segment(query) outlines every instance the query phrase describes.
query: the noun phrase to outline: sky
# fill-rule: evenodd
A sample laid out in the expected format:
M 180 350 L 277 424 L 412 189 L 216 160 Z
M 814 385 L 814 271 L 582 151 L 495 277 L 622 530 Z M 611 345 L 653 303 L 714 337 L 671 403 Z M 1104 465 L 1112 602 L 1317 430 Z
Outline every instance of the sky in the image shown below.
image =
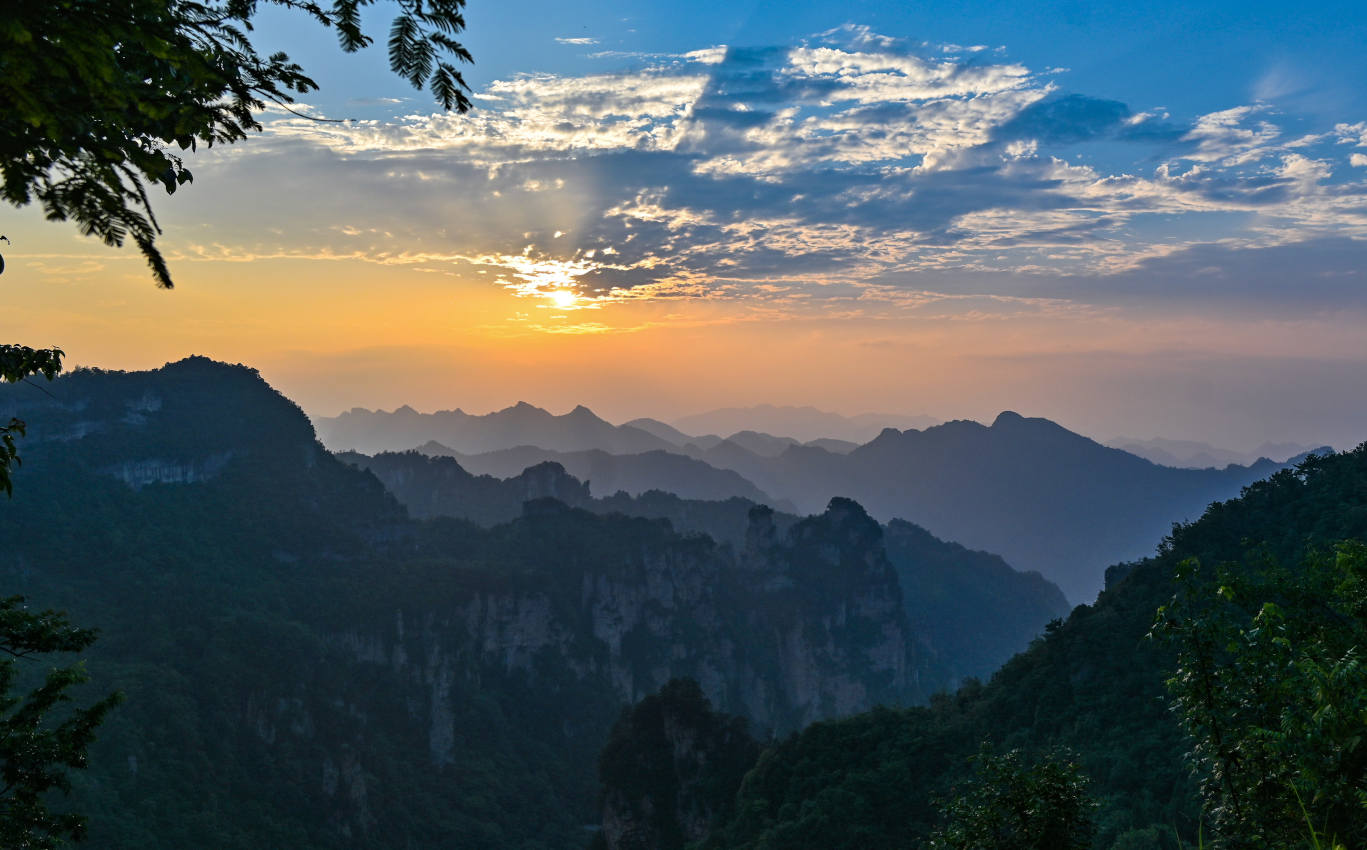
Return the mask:
M 157 291 L 135 250 L 112 250 L 29 211 L 3 210 L 7 337 L 65 349 L 71 365 L 145 369 L 194 353 L 250 364 L 313 415 L 356 407 L 485 412 L 525 400 L 559 412 L 584 403 L 613 422 L 757 403 L 806 404 L 850 414 L 872 410 L 989 421 L 1003 408 L 1052 419 L 1089 435 L 1203 439 L 1233 449 L 1278 439 L 1351 448 L 1367 433 L 1367 50 L 1367 14 L 1359 4 L 991 2 L 470 2 L 463 41 L 476 58 L 465 70 L 476 108 L 453 116 L 388 72 L 382 47 L 344 56 L 330 33 L 280 9 L 263 12 L 255 35 L 261 48 L 286 50 L 322 84 L 297 108 L 328 123 L 270 110 L 259 137 L 191 156 L 194 185 L 155 202 L 177 289 Z M 380 3 L 365 20 L 381 46 L 391 10 Z

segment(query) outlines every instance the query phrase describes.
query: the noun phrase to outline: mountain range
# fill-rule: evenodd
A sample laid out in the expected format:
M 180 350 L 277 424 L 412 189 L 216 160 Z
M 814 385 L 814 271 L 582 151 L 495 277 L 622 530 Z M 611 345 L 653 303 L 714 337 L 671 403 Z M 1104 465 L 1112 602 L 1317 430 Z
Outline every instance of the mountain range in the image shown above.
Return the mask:
M 763 404 L 753 406 L 724 408 L 675 419 L 671 423 L 676 429 L 691 434 L 732 434 L 742 431 L 753 431 L 787 436 L 803 443 L 825 438 L 860 444 L 872 439 L 885 428 L 920 429 L 937 424 L 942 421 L 929 416 L 882 413 L 869 413 L 847 416 L 820 410 L 810 406 L 778 406 Z
M 567 452 L 595 450 L 616 454 L 630 454 L 675 448 L 675 444 L 631 425 L 614 426 L 582 406 L 558 416 L 522 401 L 511 407 L 484 415 L 470 415 L 458 409 L 423 414 L 406 405 L 391 412 L 355 408 L 336 417 L 314 417 L 313 423 L 320 440 L 332 450 L 354 450 L 365 454 L 407 450 L 433 440 L 461 454 L 480 454 L 530 445 L 552 451 Z
M 1250 465 L 1201 470 L 1164 467 L 1073 433 L 1048 420 L 1004 412 L 989 426 L 962 419 L 920 431 L 887 429 L 872 441 L 840 456 L 814 447 L 791 447 L 776 458 L 761 458 L 730 443 L 696 455 L 715 465 L 734 469 L 769 495 L 791 500 L 800 513 L 814 510 L 823 496 L 842 495 L 857 500 L 882 522 L 897 518 L 912 521 L 940 537 L 999 554 L 1018 569 L 1035 570 L 1060 586 L 1074 603 L 1091 600 L 1102 585 L 1102 565 L 1140 557 L 1164 538 L 1173 523 L 1198 517 L 1208 503 L 1237 495 L 1241 488 L 1286 466 L 1265 460 Z
M 470 472 L 507 478 L 543 461 L 558 462 L 602 497 L 622 489 L 633 495 L 656 489 L 703 500 L 742 497 L 798 513 L 818 512 L 834 495 L 855 499 L 882 523 L 901 518 L 969 548 L 997 553 L 1016 568 L 1041 573 L 1076 603 L 1092 599 L 1101 587 L 1103 565 L 1142 556 L 1164 537 L 1174 522 L 1197 517 L 1209 502 L 1237 495 L 1241 488 L 1286 466 L 1265 459 L 1246 466 L 1200 469 L 1170 468 L 1101 444 L 1046 420 L 1004 412 L 990 425 L 960 420 L 918 430 L 885 429 L 870 442 L 840 451 L 745 431 L 703 446 L 696 442 L 619 456 L 600 449 L 572 453 L 528 445 L 481 454 L 455 452 L 443 445 L 417 444 L 425 452 L 454 456 Z M 571 436 L 545 436 L 547 442 L 564 445 L 592 437 L 641 435 L 663 442 L 670 433 L 651 425 L 614 427 L 581 408 L 561 418 L 539 411 L 528 416 L 551 430 L 572 423 Z M 401 444 L 417 432 L 381 439 L 382 429 L 370 431 L 372 444 Z M 516 438 L 537 436 L 529 429 L 520 429 Z
M 926 666 L 919 672 L 924 690 L 948 688 L 969 677 L 986 677 L 1015 653 L 1025 648 L 1050 620 L 1067 614 L 1069 607 L 1061 591 L 1037 573 L 1019 573 L 996 555 L 945 542 L 912 523 L 896 519 L 882 528 L 883 545 L 903 592 L 901 596 L 908 623 Z M 735 497 L 721 501 L 692 499 L 656 490 L 637 495 L 621 491 L 608 498 L 593 499 L 588 487 L 555 462 L 543 462 L 507 479 L 470 474 L 453 458 L 406 452 L 368 456 L 343 452 L 337 457 L 375 474 L 415 517 L 448 516 L 491 526 L 517 519 L 527 502 L 548 498 L 600 514 L 617 514 L 667 520 L 677 532 L 704 535 L 741 553 L 754 547 L 756 533 L 782 539 L 802 520 L 798 516 L 777 512 L 748 499 Z
M 385 848 L 432 846 L 580 848 L 594 809 L 593 764 L 620 709 L 680 675 L 694 678 L 715 704 L 777 734 L 879 705 L 924 701 L 939 668 L 930 648 L 974 639 L 913 630 L 882 527 L 852 500 L 835 498 L 814 516 L 777 518 L 769 508 L 749 505 L 732 544 L 676 530 L 669 520 L 577 509 L 554 497 L 583 493 L 568 483 L 524 504 L 517 518 L 488 527 L 444 516 L 416 520 L 373 474 L 344 463 L 322 448 L 302 411 L 248 368 L 192 358 L 149 372 L 76 371 L 49 384 L 49 396 L 0 386 L 0 410 L 18 412 L 28 423 L 13 496 L 0 512 L 0 584 L 35 608 L 59 607 L 101 636 L 86 658 L 91 679 L 76 699 L 120 689 L 127 698 L 102 726 L 87 769 L 74 776 L 71 805 L 91 817 L 91 846 L 118 848 L 222 847 Z M 923 582 L 965 555 L 928 543 L 938 553 Z
M 974 792 L 973 764 L 995 754 L 1014 751 L 1026 764 L 1063 754 L 1085 776 L 1085 794 L 1096 804 L 1095 831 L 1083 845 L 1101 850 L 1176 850 L 1192 846 L 1287 847 L 1301 845 L 1239 835 L 1211 836 L 1211 812 L 1201 808 L 1194 762 L 1209 755 L 1195 753 L 1164 682 L 1176 674 L 1179 647 L 1154 635 L 1172 618 L 1163 608 L 1184 599 L 1215 616 L 1237 616 L 1250 630 L 1267 628 L 1261 612 L 1321 619 L 1350 635 L 1362 625 L 1362 608 L 1316 593 L 1286 592 L 1280 582 L 1307 571 L 1304 558 L 1338 561 L 1340 587 L 1362 588 L 1361 567 L 1350 566 L 1367 536 L 1367 443 L 1353 451 L 1319 457 L 1251 485 L 1240 497 L 1211 505 L 1196 521 L 1179 525 L 1150 557 L 1109 568 L 1107 586 L 1094 604 L 1079 606 L 985 683 L 969 682 L 955 694 L 935 697 L 927 707 L 871 712 L 843 720 L 819 723 L 765 748 L 747 773 L 729 764 L 691 778 L 691 789 L 708 789 L 740 771 L 745 779 L 729 784 L 735 799 L 712 805 L 726 816 L 697 830 L 694 846 L 714 850 L 843 850 L 924 846 L 935 825 L 944 823 L 945 801 Z M 669 759 L 620 746 L 610 757 L 634 767 L 636 776 L 657 777 L 670 769 Z M 1307 847 L 1315 845 L 1310 796 L 1292 798 L 1286 819 Z M 1320 788 L 1321 776 L 1308 770 L 1281 773 L 1277 763 L 1262 793 L 1287 795 L 1296 781 Z M 629 791 L 638 811 L 669 810 L 671 803 L 642 782 Z M 999 815 L 992 822 L 1014 838 L 1010 846 L 1064 846 L 1037 839 L 1022 842 L 1018 821 Z M 1259 575 L 1274 582 L 1267 596 L 1238 596 L 1236 575 L 1246 588 Z M 1017 785 L 980 791 L 984 800 L 1016 801 Z M 1363 762 L 1359 757 L 1344 771 L 1352 788 L 1362 788 Z M 1230 710 L 1266 723 L 1263 705 L 1240 705 Z M 603 834 L 610 838 L 630 831 L 631 821 L 605 822 Z M 1345 726 L 1343 752 L 1356 752 L 1359 726 Z M 1275 740 L 1284 734 L 1275 719 L 1255 732 Z M 1257 750 L 1232 748 L 1219 755 L 1230 763 Z M 1313 714 L 1317 724 L 1336 714 L 1326 706 Z M 1279 643 L 1301 647 L 1276 626 Z M 1034 782 L 1039 773 L 1022 773 L 1013 782 Z M 687 741 L 688 728 L 674 728 L 674 740 Z M 602 771 L 608 781 L 620 770 L 615 762 Z M 1361 698 L 1349 689 L 1338 705 Z M 1178 578 L 1200 574 L 1196 587 Z M 1355 831 L 1366 835 L 1358 808 Z M 1307 695 L 1293 703 L 1322 705 Z M 1356 669 L 1355 650 L 1343 662 Z M 1209 656 L 1223 662 L 1220 647 Z
M 530 446 L 522 446 L 481 454 L 461 454 L 433 440 L 416 448 L 425 455 L 452 457 L 471 473 L 510 479 L 529 467 L 548 462 L 557 463 L 581 480 L 598 495 L 610 495 L 619 491 L 637 495 L 652 490 L 664 490 L 686 498 L 712 500 L 739 497 L 791 510 L 791 503 L 769 496 L 732 469 L 712 464 L 679 453 L 655 450 L 632 454 L 612 454 L 598 449 L 562 452 Z
M 1107 446 L 1120 449 L 1144 458 L 1156 464 L 1184 468 L 1220 468 L 1230 465 L 1249 465 L 1263 459 L 1284 460 L 1316 450 L 1316 446 L 1285 442 L 1280 443 L 1268 442 L 1249 452 L 1244 452 L 1218 448 L 1205 442 L 1157 438 L 1146 440 L 1127 437 L 1118 437 L 1104 442 Z

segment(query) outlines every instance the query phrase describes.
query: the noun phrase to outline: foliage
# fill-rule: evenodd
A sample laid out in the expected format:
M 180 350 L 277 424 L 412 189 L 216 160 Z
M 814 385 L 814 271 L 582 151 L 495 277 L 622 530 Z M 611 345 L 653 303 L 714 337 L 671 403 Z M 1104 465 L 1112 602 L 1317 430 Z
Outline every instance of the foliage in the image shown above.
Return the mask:
M 85 651 L 95 640 L 94 631 L 72 627 L 63 613 L 53 611 L 31 612 L 24 607 L 24 597 L 15 596 L 0 600 L 0 777 L 4 784 L 0 792 L 0 847 L 55 848 L 67 838 L 80 839 L 85 833 L 85 817 L 72 813 L 53 813 L 45 801 L 50 790 L 71 791 L 67 769 L 85 768 L 95 729 L 121 697 L 117 692 L 86 708 L 66 709 L 69 688 L 88 680 L 82 664 L 51 668 L 40 685 L 22 697 L 10 693 L 20 680 L 19 660 L 52 654 Z
M 1093 605 L 1080 606 L 982 685 L 971 680 L 955 693 L 932 697 L 929 709 L 877 711 L 833 723 L 816 724 L 766 750 L 741 788 L 732 821 L 714 835 L 712 848 L 824 847 L 906 847 L 927 836 L 935 824 L 931 796 L 947 792 L 974 741 L 988 740 L 1033 754 L 1059 747 L 1074 752 L 1098 803 L 1094 847 L 1132 850 L 1195 844 L 1201 828 L 1198 786 L 1184 763 L 1190 741 L 1167 706 L 1165 681 L 1178 666 L 1176 646 L 1144 639 L 1154 625 L 1154 612 L 1174 596 L 1177 566 L 1191 557 L 1203 563 L 1299 563 L 1307 552 L 1348 538 L 1367 539 L 1367 447 L 1315 458 L 1246 488 L 1240 498 L 1210 505 L 1200 520 L 1176 526 L 1154 558 L 1108 570 L 1108 586 Z M 1342 643 L 1300 679 L 1306 691 L 1352 682 Z M 1324 826 L 1324 810 L 1311 807 L 1317 830 Z M 1308 834 L 1298 814 L 1301 833 L 1290 846 L 1303 846 Z M 1322 611 L 1312 622 L 1337 621 Z M 1318 716 L 1324 722 L 1343 715 L 1332 712 Z M 1337 601 L 1328 609 L 1346 612 Z M 1303 704 L 1302 716 L 1315 717 Z
M 729 817 L 742 778 L 758 757 L 758 746 L 748 733 L 745 719 L 715 712 L 695 680 L 676 678 L 620 715 L 598 760 L 605 828 L 613 828 L 613 850 L 681 850 L 687 841 L 700 839 Z
M 0 383 L 15 383 L 24 381 L 31 376 L 40 374 L 51 381 L 61 369 L 61 359 L 65 354 L 59 349 L 34 349 L 26 346 L 0 344 Z M 8 495 L 12 495 L 12 482 L 11 469 L 20 464 L 15 437 L 25 435 L 26 427 L 25 422 L 12 416 L 8 424 L 0 427 L 0 488 Z
M 18 207 L 37 201 L 51 221 L 73 220 L 81 231 L 116 247 L 131 239 L 147 260 L 159 286 L 172 287 L 170 272 L 154 241 L 161 231 L 150 207 L 146 184 L 159 184 L 170 194 L 193 178 L 180 157 L 168 149 L 237 142 L 262 127 L 254 113 L 269 102 L 284 105 L 318 85 L 283 53 L 260 56 L 249 37 L 261 0 L 17 0 L 0 17 L 0 187 L 0 197 Z M 464 28 L 463 0 L 399 0 L 388 43 L 391 68 L 418 88 L 425 83 L 444 108 L 464 112 L 470 107 L 465 81 L 445 56 L 468 62 L 471 55 L 451 37 Z M 372 0 L 264 0 L 270 4 L 297 11 L 336 31 L 343 51 L 353 52 L 373 42 L 360 27 L 360 13 Z
M 932 713 L 921 707 L 902 711 L 880 708 L 853 718 L 817 723 L 765 750 L 743 783 L 735 805 L 735 816 L 703 846 L 709 850 L 891 850 L 920 846 L 935 816 L 930 791 L 949 790 L 943 779 L 951 774 L 952 760 Z
M 1087 794 L 1087 781 L 1076 761 L 1064 756 L 1046 758 L 1029 765 L 1019 749 L 997 755 L 989 745 L 984 745 L 975 759 L 975 776 L 965 789 L 943 805 L 942 815 L 948 822 L 931 837 L 930 850 L 1087 850 L 1096 829 L 1091 816 L 1097 805 Z
M 1201 780 L 1201 792 L 1219 847 L 1293 846 L 1304 840 L 1305 827 L 1352 846 L 1367 846 L 1367 670 L 1361 659 L 1367 648 L 1367 545 L 1344 542 L 1331 555 L 1311 552 L 1299 569 L 1291 570 L 1272 564 L 1204 570 L 1196 560 L 1185 561 L 1179 569 L 1176 595 L 1158 614 L 1154 631 L 1176 643 L 1178 654 L 1176 672 L 1167 682 L 1183 725 L 1195 742 L 1190 758 Z

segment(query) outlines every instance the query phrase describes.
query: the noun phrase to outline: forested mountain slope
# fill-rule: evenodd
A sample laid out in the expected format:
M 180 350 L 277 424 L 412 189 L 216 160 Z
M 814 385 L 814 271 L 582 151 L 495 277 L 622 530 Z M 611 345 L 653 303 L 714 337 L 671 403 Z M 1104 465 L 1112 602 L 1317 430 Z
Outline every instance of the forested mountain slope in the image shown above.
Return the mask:
M 971 685 L 924 708 L 873 713 L 810 727 L 765 752 L 742 786 L 731 823 L 713 835 L 708 846 L 719 848 L 897 848 L 914 846 L 927 835 L 935 818 L 933 798 L 948 791 L 982 741 L 1039 752 L 1058 745 L 1077 752 L 1101 802 L 1097 848 L 1168 847 L 1176 832 L 1194 842 L 1198 826 L 1194 784 L 1182 760 L 1188 746 L 1169 707 L 1163 683 L 1174 667 L 1171 650 L 1146 638 L 1158 608 L 1173 597 L 1175 566 L 1190 557 L 1207 564 L 1231 563 L 1258 564 L 1270 557 L 1290 566 L 1312 547 L 1325 547 L 1346 538 L 1367 538 L 1367 447 L 1310 461 L 1249 486 L 1239 498 L 1212 505 L 1198 521 L 1176 528 L 1152 559 L 1111 568 L 1111 584 L 1092 606 L 1080 606 L 1033 647 L 1006 664 L 986 685 Z
M 78 371 L 49 385 L 50 398 L 21 385 L 0 391 L 0 409 L 20 411 L 30 424 L 13 498 L 0 505 L 0 589 L 28 595 L 30 606 L 67 608 L 74 622 L 102 632 L 88 658 L 91 695 L 121 688 L 128 697 L 101 728 L 88 771 L 78 774 L 72 806 L 91 815 L 91 846 L 119 848 L 225 847 L 363 847 L 578 848 L 593 811 L 593 762 L 620 707 L 682 674 L 699 680 L 715 703 L 778 731 L 887 702 L 917 700 L 920 668 L 878 528 L 856 504 L 842 501 L 741 553 L 651 519 L 595 515 L 541 499 L 514 521 L 489 529 L 453 519 L 413 521 L 373 475 L 342 463 L 320 447 L 304 414 L 247 368 L 192 358 L 149 373 Z

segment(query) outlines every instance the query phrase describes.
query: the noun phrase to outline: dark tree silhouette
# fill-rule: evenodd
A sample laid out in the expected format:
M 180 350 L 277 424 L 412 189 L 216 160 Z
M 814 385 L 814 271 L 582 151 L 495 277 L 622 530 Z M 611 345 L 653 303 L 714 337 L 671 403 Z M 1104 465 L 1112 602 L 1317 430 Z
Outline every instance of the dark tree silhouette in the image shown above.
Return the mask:
M 85 833 L 85 818 L 77 813 L 51 811 L 47 804 L 50 790 L 69 791 L 68 769 L 85 767 L 88 748 L 104 715 L 123 698 L 115 692 L 87 708 L 64 709 L 70 698 L 66 690 L 87 680 L 83 665 L 77 663 L 49 669 L 40 684 L 24 696 L 11 694 L 21 677 L 19 661 L 52 654 L 84 651 L 95 639 L 94 631 L 72 627 L 64 613 L 52 611 L 29 612 L 20 596 L 0 599 L 0 846 L 18 848 L 55 848 L 68 839 L 80 839 Z
M 263 2 L 297 11 L 336 31 L 342 50 L 353 53 L 373 42 L 361 28 L 360 11 L 373 0 L 15 0 L 0 11 L 0 196 L 18 207 L 37 201 L 50 221 L 72 220 L 82 232 L 117 247 L 130 238 L 146 258 L 159 287 L 172 287 L 171 271 L 154 243 L 160 232 L 145 186 L 158 183 L 170 194 L 193 177 L 172 149 L 240 141 L 261 127 L 254 113 L 269 103 L 289 105 L 296 94 L 317 90 L 317 84 L 283 53 L 260 56 L 250 40 L 254 18 Z M 468 111 L 467 85 L 450 60 L 470 62 L 470 53 L 452 37 L 464 28 L 463 0 L 397 0 L 399 11 L 388 34 L 390 68 L 417 88 L 426 85 L 445 110 Z

